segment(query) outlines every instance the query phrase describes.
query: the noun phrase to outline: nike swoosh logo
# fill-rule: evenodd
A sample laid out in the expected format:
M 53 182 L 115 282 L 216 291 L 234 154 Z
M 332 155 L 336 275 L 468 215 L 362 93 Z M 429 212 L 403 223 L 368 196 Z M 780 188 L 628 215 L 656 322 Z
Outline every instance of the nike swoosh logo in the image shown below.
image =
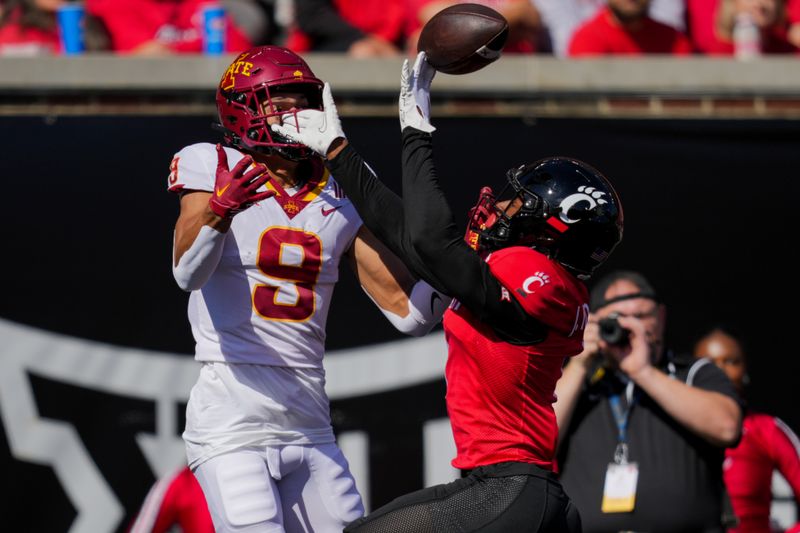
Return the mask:
M 434 306 L 435 308 L 435 303 L 436 299 L 437 299 L 441 300 L 441 296 L 437 292 L 433 292 L 431 295 L 430 305 L 431 309 L 431 314 L 434 315 L 435 313 Z
M 323 216 L 327 216 L 329 215 L 340 208 L 342 206 L 336 206 L 330 209 L 327 209 L 324 207 L 321 208 L 321 212 Z
M 216 189 L 216 193 L 217 197 L 219 197 L 229 188 L 230 184 L 231 183 L 229 183 L 221 189 L 219 188 Z

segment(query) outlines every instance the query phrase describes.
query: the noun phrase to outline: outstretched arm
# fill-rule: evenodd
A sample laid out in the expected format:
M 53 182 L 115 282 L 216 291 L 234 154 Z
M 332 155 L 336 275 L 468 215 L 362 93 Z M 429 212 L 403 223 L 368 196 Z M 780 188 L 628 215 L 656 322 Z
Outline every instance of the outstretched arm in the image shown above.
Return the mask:
M 488 323 L 503 339 L 516 344 L 530 344 L 544 340 L 546 329 L 540 322 L 528 315 L 515 299 L 503 299 L 503 289 L 484 261 L 464 243 L 452 220 L 449 208 L 440 190 L 437 197 L 425 198 L 423 194 L 413 193 L 414 201 L 404 200 L 402 204 L 395 194 L 383 185 L 353 148 L 347 144 L 327 83 L 323 93 L 324 111 L 304 110 L 286 115 L 282 126 L 271 126 L 274 130 L 307 146 L 327 159 L 332 172 L 358 210 L 367 227 L 399 257 L 414 275 L 427 282 L 436 290 L 459 299 L 477 316 Z M 419 110 L 417 102 L 427 103 L 427 87 L 418 95 L 408 84 L 410 70 L 405 63 L 400 103 L 401 128 L 404 132 L 404 173 L 423 172 L 417 168 L 433 170 L 430 148 L 430 136 L 424 133 L 434 131 L 428 120 L 428 107 Z M 446 227 L 436 228 L 435 235 L 445 235 L 449 242 L 437 249 L 441 240 L 437 238 L 417 246 L 425 238 L 430 222 L 420 223 L 414 220 L 416 216 L 427 217 L 442 207 L 443 211 L 434 220 L 446 220 Z M 417 140 L 422 143 L 418 148 L 408 148 L 406 139 Z M 412 236 L 407 225 L 414 223 L 416 237 Z M 432 187 L 438 190 L 438 183 L 428 183 L 423 189 Z M 413 161 L 406 162 L 407 153 L 414 154 Z
M 359 282 L 366 293 L 396 329 L 408 335 L 419 336 L 426 334 L 440 321 L 445 310 L 450 302 L 450 298 L 434 289 L 423 280 L 415 281 L 398 257 L 391 253 L 366 227 L 362 226 L 349 253 L 350 264 Z
M 543 340 L 547 333 L 546 326 L 528 314 L 514 298 L 504 298 L 504 289 L 481 256 L 463 240 L 463 231 L 456 226 L 449 203 L 440 187 L 434 162 L 431 132 L 436 130 L 430 123 L 430 105 L 429 90 L 435 71 L 428 65 L 423 52 L 418 55 L 413 69 L 409 69 L 408 60 L 404 64 L 401 78 L 400 115 L 403 143 L 402 154 L 403 200 L 407 236 L 416 254 L 433 277 L 442 281 L 445 292 L 457 299 L 482 321 L 487 323 L 502 339 L 515 344 L 531 344 Z
M 323 92 L 324 111 L 306 110 L 288 114 L 284 118 L 284 124 L 271 126 L 274 130 L 307 146 L 326 159 L 326 163 L 335 179 L 342 186 L 369 230 L 398 257 L 402 260 L 415 277 L 424 279 L 439 291 L 444 293 L 443 285 L 419 259 L 410 242 L 405 229 L 403 204 L 400 198 L 380 181 L 370 167 L 348 142 L 342 129 L 329 84 L 326 83 Z

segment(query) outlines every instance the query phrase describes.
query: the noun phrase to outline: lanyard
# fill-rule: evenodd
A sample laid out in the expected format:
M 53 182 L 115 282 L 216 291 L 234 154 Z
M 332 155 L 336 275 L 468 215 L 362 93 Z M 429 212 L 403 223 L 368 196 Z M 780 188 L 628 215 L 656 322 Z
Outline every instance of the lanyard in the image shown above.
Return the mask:
M 617 464 L 628 464 L 627 428 L 630 414 L 636 399 L 633 393 L 633 382 L 629 382 L 626 388 L 627 407 L 623 408 L 621 402 L 620 395 L 616 394 L 609 397 L 609 402 L 618 431 L 618 442 L 614 454 L 614 462 Z

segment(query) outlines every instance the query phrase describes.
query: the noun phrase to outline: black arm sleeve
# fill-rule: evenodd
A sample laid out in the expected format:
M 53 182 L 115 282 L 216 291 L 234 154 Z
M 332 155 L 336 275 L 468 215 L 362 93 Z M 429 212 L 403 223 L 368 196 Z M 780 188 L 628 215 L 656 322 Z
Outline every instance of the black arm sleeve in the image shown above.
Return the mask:
M 314 51 L 343 52 L 347 51 L 351 44 L 365 36 L 364 32 L 351 25 L 341 18 L 331 0 L 295 0 L 295 19 L 298 27 L 312 39 Z
M 419 258 L 412 246 L 405 230 L 403 206 L 401 199 L 378 179 L 362 158 L 349 144 L 332 160 L 328 160 L 326 164 L 338 183 L 343 187 L 348 197 L 353 203 L 367 228 L 396 255 L 417 278 L 423 279 L 440 292 L 448 294 L 443 285 Z
M 501 338 L 515 344 L 531 344 L 542 341 L 548 332 L 546 326 L 528 314 L 513 297 L 509 300 L 501 298 L 502 286 L 491 272 L 488 265 L 463 239 L 463 231 L 456 226 L 448 203 L 439 185 L 433 158 L 431 135 L 412 128 L 406 128 L 403 132 L 402 166 L 403 180 L 403 199 L 405 219 L 405 231 L 417 256 L 436 279 L 441 281 L 446 293 L 457 299 L 478 318 L 492 327 Z

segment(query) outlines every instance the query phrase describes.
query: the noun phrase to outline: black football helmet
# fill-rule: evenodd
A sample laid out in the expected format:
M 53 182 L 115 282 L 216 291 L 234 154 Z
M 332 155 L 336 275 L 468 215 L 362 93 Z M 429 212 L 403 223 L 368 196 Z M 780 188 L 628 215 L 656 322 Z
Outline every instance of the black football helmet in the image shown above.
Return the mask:
M 603 263 L 622 238 L 623 228 L 623 210 L 618 195 L 608 180 L 598 171 L 582 161 L 565 157 L 551 157 L 508 170 L 508 183 L 497 197 L 485 186 L 477 204 L 471 211 L 466 241 L 479 252 L 488 252 L 510 246 L 529 246 L 551 257 L 581 278 L 588 278 L 597 267 Z

